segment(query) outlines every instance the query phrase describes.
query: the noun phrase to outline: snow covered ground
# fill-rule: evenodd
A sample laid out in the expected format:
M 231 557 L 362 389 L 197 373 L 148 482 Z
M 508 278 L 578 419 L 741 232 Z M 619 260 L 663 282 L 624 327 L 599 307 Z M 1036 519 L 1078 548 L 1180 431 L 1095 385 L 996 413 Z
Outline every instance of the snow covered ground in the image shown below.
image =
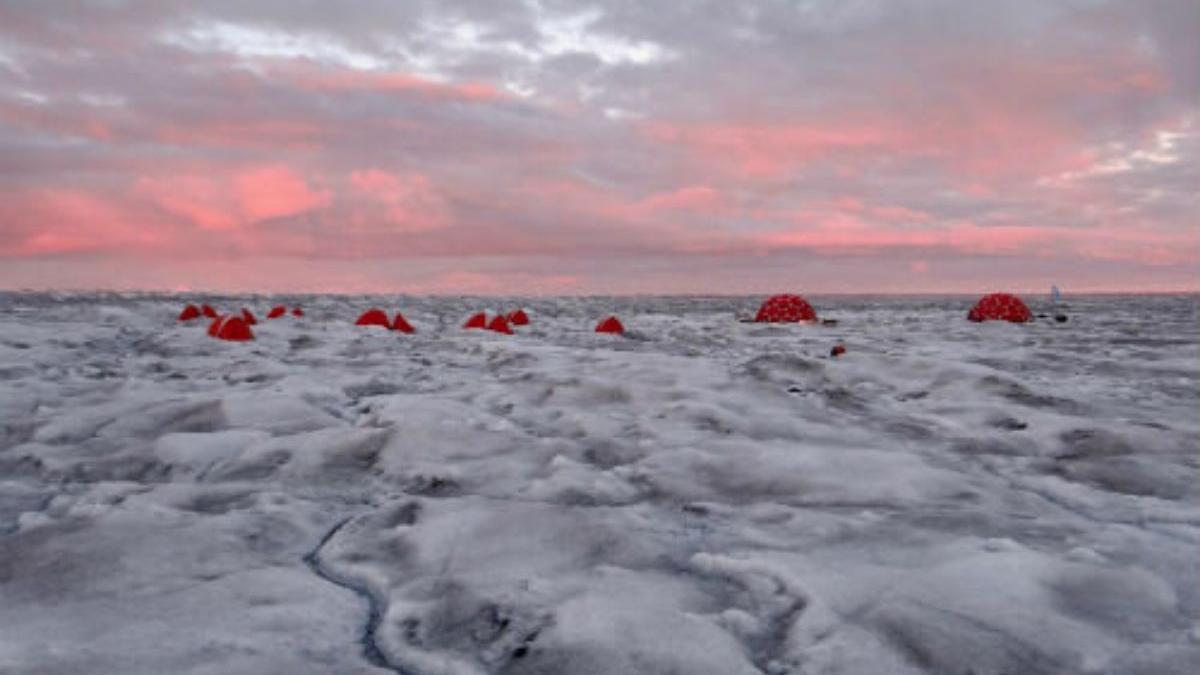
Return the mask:
M 457 328 L 472 311 L 515 309 L 516 300 L 302 297 L 308 316 L 261 323 L 253 344 L 208 339 L 202 322 L 180 325 L 174 317 L 188 299 L 264 314 L 275 299 L 0 294 L 0 674 L 485 673 L 891 673 L 1200 673 L 1200 301 L 1197 297 L 1071 298 L 1069 323 L 970 324 L 967 298 L 811 298 L 836 327 L 754 325 L 734 321 L 756 309 L 755 298 L 551 299 L 526 301 L 533 323 L 513 336 Z M 404 312 L 419 332 L 413 336 L 349 325 L 358 312 L 374 304 Z M 592 334 L 595 321 L 614 311 L 631 331 L 623 337 Z M 838 340 L 849 349 L 839 360 L 827 355 Z

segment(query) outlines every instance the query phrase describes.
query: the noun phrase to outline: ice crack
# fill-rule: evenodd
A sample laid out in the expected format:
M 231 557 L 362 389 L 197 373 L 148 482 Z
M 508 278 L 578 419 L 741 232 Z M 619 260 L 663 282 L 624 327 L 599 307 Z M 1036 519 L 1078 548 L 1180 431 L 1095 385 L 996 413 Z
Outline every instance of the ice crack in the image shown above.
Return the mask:
M 325 568 L 321 559 L 321 551 L 354 516 L 347 516 L 336 523 L 323 535 L 315 547 L 302 558 L 304 562 L 314 574 L 330 583 L 353 592 L 366 602 L 368 611 L 367 619 L 359 639 L 362 649 L 363 657 L 374 666 L 405 675 L 405 671 L 390 662 L 378 645 L 376 635 L 383 616 L 383 603 L 364 586 L 336 574 Z

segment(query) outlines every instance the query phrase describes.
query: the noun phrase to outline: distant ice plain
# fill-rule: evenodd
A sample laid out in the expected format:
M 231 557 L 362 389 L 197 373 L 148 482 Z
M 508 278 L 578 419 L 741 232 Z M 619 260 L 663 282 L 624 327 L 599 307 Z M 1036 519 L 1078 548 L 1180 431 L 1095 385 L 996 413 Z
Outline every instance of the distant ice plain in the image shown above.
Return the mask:
M 738 323 L 756 309 L 756 298 L 583 298 L 529 299 L 300 297 L 308 316 L 261 322 L 253 344 L 208 339 L 202 323 L 178 324 L 174 317 L 188 300 L 264 315 L 276 299 L 0 293 L 0 673 L 244 674 L 283 673 L 821 673 L 1107 673 L 1197 673 L 1200 660 L 1200 302 L 1197 296 L 1067 296 L 1068 323 L 970 324 L 970 298 L 811 297 L 819 313 L 840 321 L 835 327 Z M 458 329 L 469 313 L 526 308 L 533 322 L 513 336 Z M 403 312 L 418 332 L 412 336 L 350 325 L 359 312 L 373 305 Z M 630 330 L 625 338 L 593 334 L 594 321 L 614 312 Z M 1034 312 L 1051 312 L 1048 301 L 1029 298 Z M 840 340 L 849 351 L 833 360 L 828 350 Z

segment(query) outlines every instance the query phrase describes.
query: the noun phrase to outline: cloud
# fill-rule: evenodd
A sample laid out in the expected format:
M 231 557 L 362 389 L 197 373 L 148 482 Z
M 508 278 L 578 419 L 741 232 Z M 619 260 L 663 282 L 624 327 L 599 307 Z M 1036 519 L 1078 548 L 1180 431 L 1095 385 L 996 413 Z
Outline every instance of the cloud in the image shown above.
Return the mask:
M 341 265 L 356 261 L 377 272 L 362 278 L 363 287 L 505 292 L 570 282 L 572 290 L 715 290 L 792 284 L 797 266 L 896 290 L 1016 278 L 1017 263 L 1082 281 L 1196 287 L 1200 170 L 1200 9 L 1191 0 L 985 3 L 903 2 L 590 3 L 364 2 L 349 10 L 331 3 L 218 2 L 80 3 L 67 13 L 40 3 L 0 3 L 0 252 L 6 259 L 8 285 L 51 257 L 63 278 L 105 284 L 120 261 L 177 260 L 179 265 L 148 266 L 139 281 L 174 288 L 188 260 L 293 260 L 299 266 L 328 266 L 328 283 L 352 278 Z M 248 272 L 228 277 L 249 290 L 268 280 Z M 398 261 L 425 276 L 387 276 L 390 262 Z M 273 280 L 305 281 L 273 267 Z

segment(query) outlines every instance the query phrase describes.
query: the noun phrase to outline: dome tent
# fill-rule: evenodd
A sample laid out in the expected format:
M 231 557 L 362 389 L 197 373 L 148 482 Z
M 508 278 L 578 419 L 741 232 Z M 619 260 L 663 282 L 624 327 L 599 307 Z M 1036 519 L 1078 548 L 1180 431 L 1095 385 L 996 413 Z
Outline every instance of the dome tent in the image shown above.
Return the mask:
M 406 319 L 402 313 L 397 312 L 391 329 L 407 334 L 411 334 L 415 333 L 415 329 Z
M 305 316 L 305 312 L 298 306 L 293 308 L 291 312 L 293 316 L 297 317 L 301 317 Z
M 487 322 L 486 313 L 480 312 L 471 316 L 463 325 L 463 329 L 485 329 L 487 326 Z
M 625 330 L 623 325 L 617 317 L 613 316 L 609 316 L 598 323 L 595 329 L 596 333 L 623 334 Z
M 1017 296 L 1007 293 L 992 293 L 982 297 L 970 310 L 967 317 L 969 321 L 978 322 L 996 320 L 1002 320 L 1017 323 L 1029 322 L 1033 319 L 1032 313 L 1023 301 Z
M 520 326 L 529 325 L 530 321 L 528 316 L 522 307 L 516 310 L 511 312 L 507 315 L 507 320 L 511 325 Z
M 208 318 L 215 319 L 219 317 L 219 315 L 213 307 L 207 304 L 203 304 L 200 309 L 203 315 Z
M 242 313 L 242 317 L 246 324 L 251 325 L 256 325 L 258 322 L 256 318 L 252 312 L 248 308 L 243 308 Z
M 755 318 L 755 322 L 790 323 L 817 320 L 816 312 L 806 299 L 799 295 L 791 294 L 778 294 L 770 297 L 762 303 Z
M 391 323 L 387 315 L 381 309 L 375 308 L 371 308 L 360 315 L 354 324 L 357 326 L 380 326 L 391 330 Z
M 215 338 L 228 341 L 247 341 L 255 339 L 250 328 L 241 316 L 231 315 L 214 319 L 208 330 L 208 335 Z
M 504 315 L 496 315 L 487 326 L 487 329 L 492 331 L 510 335 L 514 334 L 507 320 Z
M 274 319 L 279 318 L 285 315 L 286 311 L 286 307 L 282 306 L 276 306 L 271 309 L 267 315 L 267 319 Z
M 190 321 L 201 317 L 201 312 L 199 308 L 192 304 L 188 304 L 181 312 L 178 317 L 178 321 Z

